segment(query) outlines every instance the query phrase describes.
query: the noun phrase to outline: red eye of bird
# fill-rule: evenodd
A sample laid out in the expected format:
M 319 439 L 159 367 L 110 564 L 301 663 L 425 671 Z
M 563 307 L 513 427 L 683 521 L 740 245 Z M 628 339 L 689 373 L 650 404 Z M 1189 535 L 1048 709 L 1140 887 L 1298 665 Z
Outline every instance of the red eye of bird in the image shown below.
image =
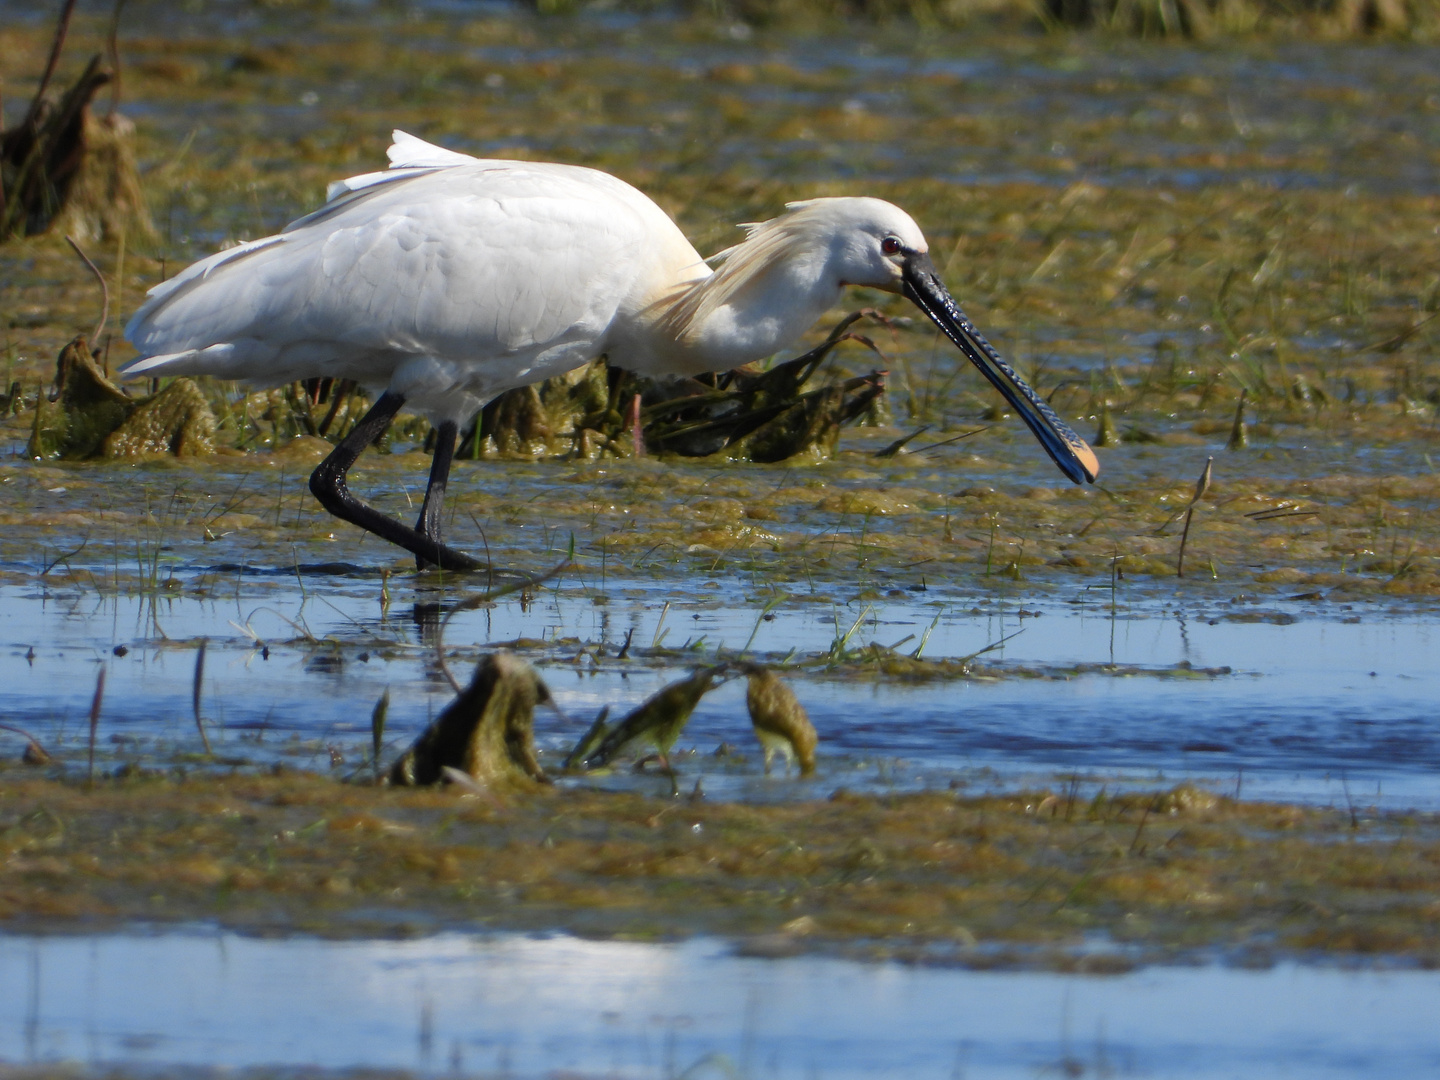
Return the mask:
M 891 236 L 883 239 L 882 244 L 882 251 L 884 254 L 891 255 L 898 253 L 901 249 L 901 242 L 895 237 Z

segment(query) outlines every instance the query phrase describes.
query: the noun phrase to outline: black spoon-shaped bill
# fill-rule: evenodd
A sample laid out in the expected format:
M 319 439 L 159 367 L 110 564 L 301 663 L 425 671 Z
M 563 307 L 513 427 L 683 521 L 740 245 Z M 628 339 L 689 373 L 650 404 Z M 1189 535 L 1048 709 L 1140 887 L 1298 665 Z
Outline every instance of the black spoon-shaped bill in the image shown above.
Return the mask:
M 1098 460 L 1089 445 L 1061 420 L 1046 401 L 1018 375 L 979 332 L 947 290 L 928 255 L 919 252 L 909 254 L 903 265 L 904 294 L 924 312 L 1000 392 L 1023 420 L 1058 467 L 1073 483 L 1094 482 L 1099 472 Z

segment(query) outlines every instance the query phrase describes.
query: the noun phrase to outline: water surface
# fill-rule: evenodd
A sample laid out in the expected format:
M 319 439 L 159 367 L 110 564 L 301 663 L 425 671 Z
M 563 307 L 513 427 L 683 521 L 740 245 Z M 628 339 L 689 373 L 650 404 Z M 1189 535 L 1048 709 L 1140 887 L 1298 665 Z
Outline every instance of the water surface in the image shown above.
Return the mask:
M 924 655 L 934 660 L 983 653 L 983 679 L 915 682 L 871 675 L 853 665 L 798 668 L 791 679 L 823 737 L 819 782 L 802 786 L 761 781 L 740 686 L 724 687 L 704 700 L 680 743 L 697 751 L 685 770 L 713 794 L 825 796 L 837 786 L 871 788 L 1055 786 L 1078 774 L 1089 784 L 1202 782 L 1230 794 L 1393 809 L 1440 807 L 1440 747 L 1431 706 L 1440 694 L 1434 622 L 1420 614 L 1390 619 L 1368 609 L 1360 622 L 1267 608 L 1273 621 L 1237 622 L 1207 605 L 1137 606 L 1113 615 L 1104 601 L 1080 591 L 1067 602 L 1006 602 L 936 589 L 911 600 L 781 604 L 769 620 L 726 588 L 697 599 L 658 584 L 616 586 L 602 607 L 573 582 L 560 582 L 527 603 L 513 597 L 452 619 L 444 632 L 455 676 L 466 679 L 479 647 L 517 641 L 550 685 L 564 716 L 542 710 L 536 736 L 543 750 L 560 757 L 604 704 L 617 716 L 693 665 L 741 653 L 775 662 L 813 660 L 854 627 L 849 647 L 900 642 L 910 652 L 928 630 Z M 198 749 L 192 707 L 197 641 L 207 639 L 202 709 L 226 756 L 261 764 L 276 760 L 326 769 L 358 764 L 368 740 L 370 707 L 389 688 L 392 753 L 420 731 L 453 696 L 435 660 L 435 628 L 406 585 L 392 582 L 396 600 L 382 618 L 377 578 L 309 578 L 300 592 L 293 577 L 255 586 L 242 580 L 234 597 L 125 597 L 21 585 L 0 586 L 0 668 L 7 685 L 0 722 L 20 724 L 77 760 L 85 742 L 96 668 L 108 671 L 100 739 L 118 760 L 161 761 L 178 749 Z M 745 767 L 710 755 L 722 743 L 750 756 Z M 655 641 L 684 651 L 668 656 L 652 651 Z M 617 658 L 627 635 L 634 655 Z
M 92 1068 L 307 1066 L 330 1070 L 363 1067 L 524 1077 L 567 1075 L 637 1078 L 688 1076 L 1018 1078 L 1049 1074 L 1194 1078 L 1420 1078 L 1440 1070 L 1440 976 L 1434 972 L 1278 966 L 1260 971 L 1212 967 L 1150 968 L 1124 975 L 1086 976 L 914 967 L 814 958 L 774 961 L 746 958 L 709 939 L 674 945 L 550 938 L 441 936 L 409 941 L 262 940 L 198 931 L 154 936 L 0 937 L 0 1063 L 71 1063 Z

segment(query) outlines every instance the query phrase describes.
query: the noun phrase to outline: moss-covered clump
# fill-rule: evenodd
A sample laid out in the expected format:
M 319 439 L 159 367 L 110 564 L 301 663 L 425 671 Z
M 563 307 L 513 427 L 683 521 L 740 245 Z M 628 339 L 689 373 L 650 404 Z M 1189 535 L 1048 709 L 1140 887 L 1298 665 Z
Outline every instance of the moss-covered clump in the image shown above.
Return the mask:
M 473 680 L 424 732 L 390 769 L 389 783 L 405 786 L 423 786 L 437 784 L 454 770 L 484 785 L 544 782 L 547 778 L 538 761 L 533 740 L 533 715 L 537 704 L 551 700 L 548 690 L 528 664 L 506 653 L 487 654 L 477 665 Z
M 61 352 L 57 361 L 55 401 L 48 401 L 43 393 L 39 396 L 26 455 L 33 459 L 56 458 L 76 460 L 98 457 L 133 460 L 155 455 L 204 456 L 214 453 L 215 420 L 207 399 L 193 380 L 180 378 L 147 399 L 134 400 L 110 380 L 97 363 L 84 337 L 75 337 Z

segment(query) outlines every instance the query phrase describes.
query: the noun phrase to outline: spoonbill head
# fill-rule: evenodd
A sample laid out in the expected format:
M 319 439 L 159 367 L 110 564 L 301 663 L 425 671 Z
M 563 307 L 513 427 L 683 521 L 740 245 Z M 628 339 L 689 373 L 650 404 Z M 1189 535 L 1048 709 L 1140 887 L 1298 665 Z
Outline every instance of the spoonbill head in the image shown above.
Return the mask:
M 476 159 L 397 132 L 389 152 L 391 169 L 332 183 L 325 205 L 273 235 L 209 256 L 153 289 L 125 331 L 142 356 L 124 369 L 125 376 L 201 375 L 273 385 L 311 377 L 350 378 L 380 393 L 373 407 L 311 476 L 310 489 L 331 513 L 412 551 L 421 566 L 480 570 L 485 564 L 440 543 L 440 510 L 458 433 L 485 403 L 504 391 L 569 371 L 605 354 L 614 365 L 651 376 L 722 371 L 770 356 L 794 342 L 854 284 L 903 294 L 918 306 L 1004 396 L 1067 477 L 1079 484 L 1099 473 L 1094 453 L 1013 370 L 970 322 L 943 284 L 919 226 L 900 208 L 876 198 L 824 198 L 790 204 L 776 219 L 748 226 L 745 240 L 715 256 L 713 270 L 656 203 L 628 184 L 603 172 L 569 165 Z M 346 487 L 346 472 L 403 406 L 427 416 L 437 428 L 437 443 L 422 513 L 414 529 L 362 503 Z

